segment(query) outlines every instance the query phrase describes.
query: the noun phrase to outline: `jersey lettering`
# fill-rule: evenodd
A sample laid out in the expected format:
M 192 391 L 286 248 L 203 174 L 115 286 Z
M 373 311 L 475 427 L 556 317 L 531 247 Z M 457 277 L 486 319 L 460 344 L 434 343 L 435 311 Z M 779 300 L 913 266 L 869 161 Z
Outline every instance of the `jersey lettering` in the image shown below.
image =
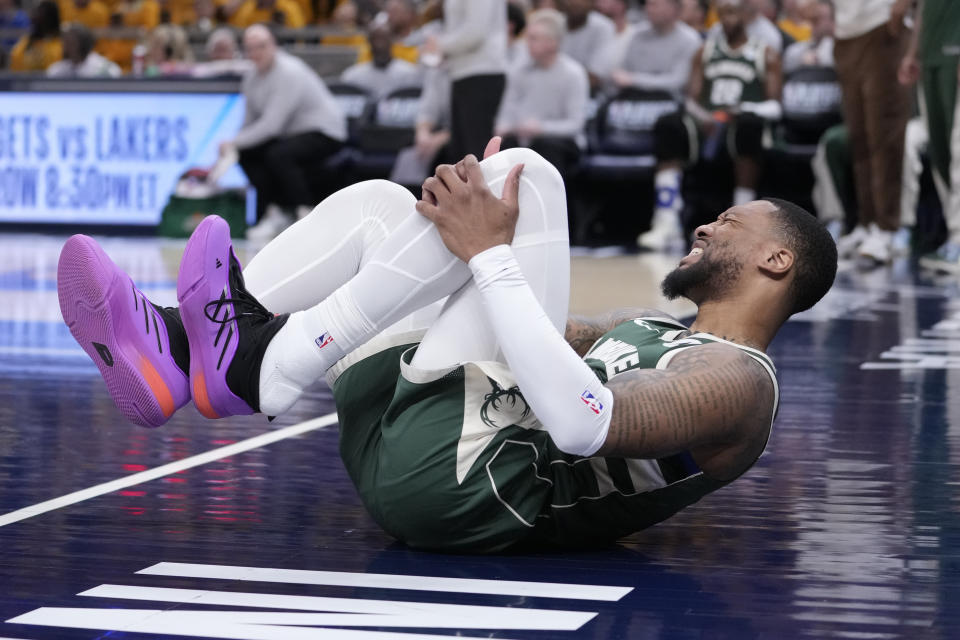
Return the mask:
M 596 347 L 587 357 L 601 361 L 605 364 L 608 379 L 639 364 L 639 358 L 637 346 L 614 339 L 609 339 Z

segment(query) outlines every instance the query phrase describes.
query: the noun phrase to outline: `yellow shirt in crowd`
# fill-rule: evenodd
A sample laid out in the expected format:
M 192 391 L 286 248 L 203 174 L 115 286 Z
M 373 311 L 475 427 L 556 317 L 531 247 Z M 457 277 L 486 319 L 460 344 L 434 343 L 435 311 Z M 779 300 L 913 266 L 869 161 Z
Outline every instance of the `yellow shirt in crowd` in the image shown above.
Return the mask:
M 82 8 L 77 7 L 72 0 L 63 0 L 59 3 L 61 23 L 69 23 L 73 22 L 82 24 L 90 28 L 103 28 L 109 26 L 110 11 L 107 6 L 100 0 L 91 0 L 87 6 Z
M 785 32 L 799 42 L 809 40 L 812 36 L 812 28 L 810 24 L 805 22 L 795 22 L 787 18 L 783 18 L 776 24 Z
M 28 46 L 29 36 L 23 36 L 11 50 L 9 67 L 10 71 L 29 72 L 41 72 L 46 70 L 49 66 L 63 58 L 62 42 L 60 37 L 42 39 Z
M 269 9 L 258 9 L 256 0 L 246 0 L 229 20 L 230 24 L 241 29 L 259 23 L 272 23 L 275 11 L 283 14 L 285 19 L 283 26 L 290 28 L 300 28 L 305 26 L 305 20 L 299 6 L 295 0 L 277 0 L 273 8 Z

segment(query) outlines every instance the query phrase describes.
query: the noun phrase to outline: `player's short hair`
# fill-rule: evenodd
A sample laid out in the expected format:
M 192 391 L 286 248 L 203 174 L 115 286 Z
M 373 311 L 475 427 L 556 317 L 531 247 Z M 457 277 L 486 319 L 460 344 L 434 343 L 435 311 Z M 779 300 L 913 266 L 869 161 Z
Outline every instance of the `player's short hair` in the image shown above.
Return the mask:
M 795 257 L 794 268 L 795 274 L 790 289 L 792 298 L 791 315 L 808 309 L 821 299 L 831 287 L 836 276 L 838 256 L 835 242 L 829 233 L 816 217 L 801 207 L 791 202 L 776 198 L 763 198 L 776 208 L 776 227 L 781 237 L 793 252 Z
M 562 13 L 554 9 L 545 8 L 547 9 L 539 9 L 531 13 L 527 18 L 527 25 L 539 24 L 543 24 L 552 30 L 557 41 L 562 41 L 566 31 L 566 18 Z

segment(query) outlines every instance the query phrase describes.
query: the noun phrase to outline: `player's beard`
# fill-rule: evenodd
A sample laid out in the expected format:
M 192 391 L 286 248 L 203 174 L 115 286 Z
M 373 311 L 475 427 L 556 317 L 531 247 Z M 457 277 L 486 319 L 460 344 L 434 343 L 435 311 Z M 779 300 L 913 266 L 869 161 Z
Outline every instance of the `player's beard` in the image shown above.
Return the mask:
M 676 268 L 665 277 L 661 284 L 661 291 L 668 300 L 673 300 L 679 297 L 685 297 L 698 304 L 702 302 L 720 297 L 732 289 L 739 278 L 742 266 L 728 249 L 726 244 L 709 246 L 699 260 L 689 266 Z

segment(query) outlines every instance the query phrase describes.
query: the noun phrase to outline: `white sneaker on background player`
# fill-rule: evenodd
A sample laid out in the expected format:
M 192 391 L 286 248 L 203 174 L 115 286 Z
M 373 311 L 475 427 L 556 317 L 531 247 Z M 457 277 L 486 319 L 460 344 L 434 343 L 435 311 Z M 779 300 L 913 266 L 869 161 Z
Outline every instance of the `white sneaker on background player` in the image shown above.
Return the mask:
M 685 241 L 678 215 L 672 212 L 661 210 L 657 210 L 654 214 L 650 230 L 639 235 L 637 239 L 638 246 L 654 251 L 665 251 L 683 245 Z
M 857 254 L 862 243 L 866 240 L 869 235 L 869 229 L 862 225 L 857 225 L 852 231 L 840 237 L 837 241 L 837 246 L 838 254 L 841 259 L 849 259 L 853 257 Z
M 880 264 L 887 264 L 893 259 L 893 246 L 894 232 L 883 230 L 874 224 L 871 224 L 868 235 L 860 245 L 857 253 L 860 258 Z

